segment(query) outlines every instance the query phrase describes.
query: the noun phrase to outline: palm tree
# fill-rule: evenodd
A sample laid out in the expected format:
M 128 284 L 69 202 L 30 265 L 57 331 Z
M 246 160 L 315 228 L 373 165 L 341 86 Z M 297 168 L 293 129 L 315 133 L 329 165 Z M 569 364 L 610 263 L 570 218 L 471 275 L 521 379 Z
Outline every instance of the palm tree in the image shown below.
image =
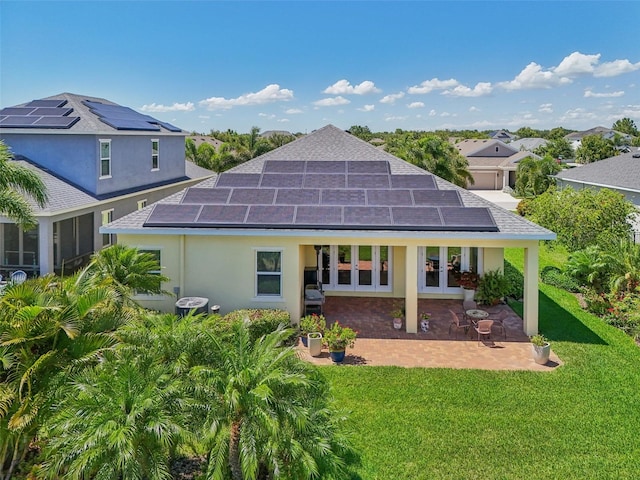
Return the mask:
M 185 400 L 179 378 L 170 374 L 164 365 L 155 361 L 154 355 L 118 355 L 111 353 L 99 365 L 75 375 L 67 385 L 64 400 L 54 405 L 54 413 L 46 425 L 44 436 L 47 446 L 44 453 L 46 459 L 41 468 L 47 478 L 57 479 L 62 477 L 70 479 L 101 478 L 133 478 L 154 480 L 171 479 L 170 464 L 173 451 L 185 434 L 181 418 L 182 404 Z
M 34 171 L 10 161 L 11 155 L 9 148 L 0 140 L 0 214 L 4 214 L 26 231 L 36 226 L 37 222 L 31 208 L 24 195 L 31 197 L 40 207 L 44 207 L 47 201 L 46 187 L 40 178 Z
M 636 244 L 627 239 L 621 239 L 603 254 L 603 259 L 607 263 L 610 270 L 609 285 L 612 292 L 616 294 L 627 292 L 634 292 L 640 285 L 640 244 Z
M 337 414 L 328 401 L 328 387 L 320 377 L 297 357 L 294 348 L 280 346 L 292 333 L 282 327 L 252 343 L 247 322 L 235 322 L 232 327 L 232 337 L 223 342 L 212 336 L 218 354 L 222 360 L 220 365 L 193 369 L 193 384 L 202 385 L 201 401 L 207 401 L 209 414 L 205 423 L 203 435 L 209 451 L 207 478 L 221 480 L 230 476 L 235 480 L 268 478 L 343 478 L 345 473 L 344 457 L 350 450 L 338 427 L 343 417 Z
M 562 169 L 551 156 L 548 155 L 539 160 L 531 157 L 524 158 L 518 164 L 516 174 L 516 181 L 515 190 L 517 195 L 524 198 L 533 197 L 541 194 L 548 190 L 550 186 L 555 185 L 554 175 Z

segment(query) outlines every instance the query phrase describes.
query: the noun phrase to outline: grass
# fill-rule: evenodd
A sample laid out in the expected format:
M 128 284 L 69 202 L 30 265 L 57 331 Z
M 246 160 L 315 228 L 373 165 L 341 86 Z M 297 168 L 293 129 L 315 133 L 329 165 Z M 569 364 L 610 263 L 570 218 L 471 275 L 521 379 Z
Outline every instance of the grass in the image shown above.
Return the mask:
M 549 373 L 379 367 L 324 367 L 322 371 L 331 382 L 337 402 L 350 412 L 354 443 L 360 454 L 360 464 L 354 467 L 353 479 L 456 479 L 493 478 L 500 479 L 581 478 L 614 479 L 637 478 L 640 467 L 640 351 L 629 337 L 581 309 L 572 294 L 550 286 L 540 285 L 540 330 L 551 340 L 553 349 L 566 364 Z M 561 252 L 542 249 L 540 267 L 565 258 Z M 508 259 L 516 266 L 521 265 L 521 251 L 507 251 Z

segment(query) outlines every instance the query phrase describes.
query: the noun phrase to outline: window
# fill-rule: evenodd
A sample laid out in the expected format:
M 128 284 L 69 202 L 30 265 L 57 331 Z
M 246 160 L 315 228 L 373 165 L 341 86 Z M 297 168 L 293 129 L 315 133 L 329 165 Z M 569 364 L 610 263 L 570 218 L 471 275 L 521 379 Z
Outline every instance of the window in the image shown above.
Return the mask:
M 101 211 L 102 217 L 102 225 L 105 225 L 113 221 L 113 209 L 109 209 L 111 210 Z M 114 243 L 112 234 L 103 234 L 103 246 L 107 246 Z
M 328 290 L 382 291 L 392 291 L 392 248 L 384 245 L 379 246 L 373 245 L 323 245 L 317 260 L 318 266 L 322 265 L 321 278 L 324 288 Z
M 100 178 L 109 178 L 111 175 L 111 140 L 100 140 Z
M 153 139 L 155 140 L 151 140 L 152 145 L 151 162 L 152 170 L 159 170 L 159 140 L 157 139 Z
M 137 201 L 137 210 L 140 210 L 146 207 L 147 205 L 147 199 L 145 199 Z
M 161 251 L 159 248 L 149 247 L 141 247 L 137 249 L 139 253 L 150 254 L 152 255 L 157 263 L 157 269 L 148 271 L 149 274 L 154 275 L 161 276 Z M 163 298 L 163 294 L 158 294 L 152 293 L 148 291 L 136 291 L 135 294 L 136 296 L 141 297 L 148 300 L 158 300 Z M 158 285 L 154 285 L 159 289 L 161 288 L 161 283 L 156 284 Z
M 160 249 L 142 248 L 138 249 L 139 253 L 145 253 L 150 254 L 154 257 L 156 261 L 158 266 L 158 270 L 151 270 L 148 272 L 149 274 L 160 275 L 161 273 L 161 253 Z
M 275 296 L 280 297 L 282 290 L 282 272 L 281 265 L 282 251 L 278 250 L 269 251 L 259 250 L 256 253 L 256 296 Z

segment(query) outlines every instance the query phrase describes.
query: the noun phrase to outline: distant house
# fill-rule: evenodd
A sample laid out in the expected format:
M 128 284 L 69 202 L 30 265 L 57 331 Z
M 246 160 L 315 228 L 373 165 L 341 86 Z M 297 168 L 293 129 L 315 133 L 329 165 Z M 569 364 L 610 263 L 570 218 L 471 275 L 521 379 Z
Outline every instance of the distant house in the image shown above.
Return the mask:
M 509 143 L 517 138 L 517 136 L 512 134 L 505 130 L 497 130 L 499 131 L 494 131 L 489 133 L 489 137 L 492 139 L 501 141 L 505 143 Z
M 504 268 L 504 247 L 524 249 L 524 330 L 528 335 L 538 331 L 538 241 L 555 238 L 555 234 L 374 146 L 338 128 L 329 125 L 101 228 L 102 234 L 117 234 L 120 243 L 156 251 L 169 282 L 162 288 L 185 297 L 204 297 L 221 306 L 222 312 L 243 308 L 284 308 L 297 320 L 303 314 L 305 285 L 321 282 L 326 296 L 344 297 L 355 296 L 383 297 L 404 299 L 407 332 L 418 332 L 418 298 L 463 298 L 457 268 L 477 272 Z M 162 311 L 174 311 L 176 299 L 166 295 L 144 299 L 145 306 Z
M 43 208 L 33 206 L 38 225 L 33 231 L 23 231 L 8 219 L 0 216 L 0 269 L 4 275 L 18 269 L 35 274 L 72 271 L 84 264 L 92 253 L 116 241 L 113 235 L 99 235 L 100 226 L 172 194 L 213 174 L 185 160 L 185 133 L 179 128 L 104 99 L 67 93 L 53 96 L 2 109 L 0 113 L 0 137 L 11 149 L 17 162 L 33 170 L 41 177 L 48 189 L 49 201 Z
M 531 152 L 543 146 L 547 145 L 548 141 L 543 138 L 531 137 L 533 138 L 524 138 L 513 141 L 509 143 L 509 146 L 515 149 L 520 150 L 529 151 Z
M 197 134 L 193 134 L 186 137 L 194 142 L 196 148 L 197 148 L 204 143 L 211 145 L 217 152 L 223 143 L 223 142 L 210 136 Z
M 467 158 L 469 165 L 469 170 L 474 179 L 474 184 L 467 187 L 473 190 L 501 190 L 506 187 L 515 188 L 515 176 L 518 162 L 527 157 L 540 158 L 530 151 L 522 151 L 499 140 L 481 139 L 467 139 L 454 144 L 461 154 Z
M 599 126 L 590 129 L 578 132 L 575 132 L 568 134 L 564 137 L 571 145 L 574 150 L 581 146 L 581 141 L 585 136 L 594 135 L 600 135 L 603 139 L 613 140 L 616 135 L 617 135 L 624 139 L 630 141 L 632 136 L 604 127 Z
M 267 139 L 275 135 L 277 135 L 285 137 L 294 137 L 296 136 L 292 133 L 288 131 L 280 130 L 268 130 L 263 132 L 258 135 L 262 138 L 263 138 Z

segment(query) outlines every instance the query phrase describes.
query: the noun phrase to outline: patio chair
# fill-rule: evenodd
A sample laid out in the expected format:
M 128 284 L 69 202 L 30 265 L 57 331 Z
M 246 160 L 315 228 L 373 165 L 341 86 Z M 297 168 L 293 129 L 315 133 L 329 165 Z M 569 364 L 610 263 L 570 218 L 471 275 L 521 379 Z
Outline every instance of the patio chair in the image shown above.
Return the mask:
M 305 316 L 311 313 L 323 314 L 323 306 L 325 299 L 324 294 L 317 284 L 310 284 L 305 286 L 304 297 L 304 314 Z
M 507 336 L 506 333 L 506 327 L 504 322 L 508 316 L 508 312 L 505 310 L 501 310 L 495 313 L 490 313 L 489 319 L 493 320 L 495 324 L 501 328 L 505 341 Z
M 480 345 L 480 340 L 483 335 L 486 335 L 490 339 L 492 325 L 494 324 L 493 320 L 487 320 L 479 320 L 473 328 L 477 331 L 478 337 L 478 345 Z
M 20 270 L 18 270 L 11 273 L 10 277 L 10 281 L 14 284 L 22 284 L 27 279 L 27 275 L 24 271 Z
M 452 320 L 450 324 L 449 331 L 449 335 L 451 335 L 452 328 L 456 328 L 456 340 L 457 338 L 457 334 L 460 329 L 464 330 L 465 335 L 467 334 L 471 325 L 466 319 L 461 320 L 457 314 L 451 310 L 449 310 Z

